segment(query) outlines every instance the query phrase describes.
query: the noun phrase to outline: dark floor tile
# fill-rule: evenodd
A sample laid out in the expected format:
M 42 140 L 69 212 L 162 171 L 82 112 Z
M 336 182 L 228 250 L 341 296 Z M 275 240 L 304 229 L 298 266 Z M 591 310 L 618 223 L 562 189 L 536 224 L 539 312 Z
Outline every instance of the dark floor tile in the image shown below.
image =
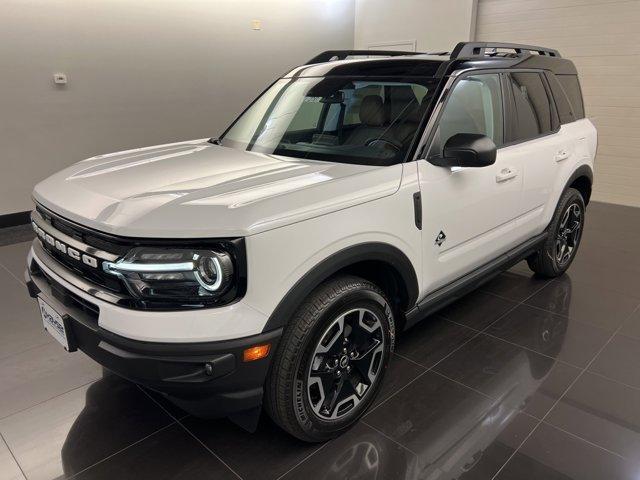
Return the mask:
M 633 234 L 618 232 L 622 238 L 617 240 L 622 240 L 613 245 L 610 236 L 606 232 L 585 230 L 581 242 L 578 252 L 569 270 L 570 273 L 582 272 L 592 268 L 599 268 L 605 270 L 614 272 L 619 269 L 629 269 L 640 273 L 640 257 L 636 255 L 637 246 L 640 242 L 640 233 Z
M 102 368 L 81 352 L 67 353 L 61 345 L 54 341 L 25 351 L 0 360 L 0 419 L 52 398 L 98 379 L 102 376 Z
M 18 465 L 2 438 L 0 438 L 0 477 L 4 480 L 24 480 L 25 478 Z
M 481 392 L 511 408 L 520 409 L 539 418 L 543 416 L 577 376 L 579 372 L 577 368 L 557 362 L 553 359 L 486 335 L 482 334 L 471 341 L 434 368 L 434 371 Z
M 524 303 L 531 305 L 563 315 L 568 316 L 573 319 L 589 323 L 612 332 L 618 328 L 640 304 L 640 299 L 612 291 L 603 289 L 579 280 L 573 280 L 571 275 L 564 275 L 544 288 Z
M 37 302 L 29 297 L 25 286 L 16 281 L 9 273 L 0 268 L 0 289 L 2 293 L 0 323 L 0 361 L 7 357 L 44 344 L 55 341 L 49 334 L 44 331 Z
M 142 391 L 154 401 L 157 405 L 168 413 L 173 419 L 179 420 L 185 418 L 188 414 L 183 409 L 176 405 L 168 399 L 162 394 L 148 389 L 141 386 L 138 386 Z
M 496 427 L 495 431 L 485 436 L 483 445 L 476 445 L 477 451 L 473 453 L 472 460 L 463 467 L 464 472 L 458 479 L 463 480 L 484 480 L 491 479 L 505 463 L 530 432 L 534 429 L 539 421 L 525 414 L 513 412 L 511 418 L 503 419 L 503 423 Z
M 24 280 L 24 275 L 27 265 L 27 255 L 32 242 L 28 241 L 0 247 L 0 264 L 12 273 L 14 277 L 22 283 Z
M 568 273 L 572 278 L 579 279 L 581 282 L 590 284 L 604 291 L 613 291 L 633 297 L 637 297 L 639 290 L 639 271 L 626 263 L 624 263 L 618 266 L 614 266 L 610 263 L 575 262 L 569 268 Z M 580 256 L 580 250 L 577 255 Z
M 478 290 L 469 294 L 440 311 L 439 315 L 463 325 L 473 328 L 477 330 L 482 330 L 494 322 L 518 303 Z
M 578 380 L 550 413 L 545 421 L 625 457 L 640 459 L 640 390 L 634 389 L 592 373 L 586 372 Z
M 13 244 L 32 240 L 35 236 L 30 223 L 25 225 L 21 225 L 10 227 L 0 228 L 0 246 L 10 245 Z
M 182 423 L 209 448 L 242 477 L 249 479 L 274 479 L 282 475 L 295 466 L 307 456 L 315 451 L 320 445 L 307 443 L 298 440 L 275 425 L 264 413 L 260 420 L 256 433 L 249 433 L 225 419 L 215 420 L 206 420 L 188 416 Z
M 496 480 L 603 480 L 607 479 L 626 480 L 637 480 L 638 466 L 632 462 L 615 455 L 543 423 L 534 432 L 520 449 L 505 466 L 498 476 Z
M 550 282 L 550 280 L 536 276 L 527 268 L 527 272 L 511 271 L 504 272 L 481 287 L 481 290 L 495 294 L 517 302 L 523 301 L 538 291 Z
M 617 230 L 621 230 L 640 233 L 640 209 L 636 207 L 593 201 L 587 206 L 587 225 L 597 227 L 610 232 Z M 615 237 L 611 241 L 615 243 Z
M 583 322 L 523 304 L 510 312 L 487 329 L 487 333 L 545 355 L 559 359 L 583 368 L 597 353 L 610 337 L 611 333 L 605 330 Z
M 533 379 L 537 385 L 534 384 L 535 391 L 526 398 L 523 406 L 519 407 L 528 414 L 540 419 L 544 417 L 577 377 L 581 371 L 577 368 L 560 362 L 555 362 L 547 371 L 547 363 L 543 360 L 539 359 L 537 365 L 534 363 L 529 364 L 532 373 L 540 377 Z
M 471 430 L 477 427 L 477 422 L 492 409 L 492 401 L 485 396 L 449 380 L 433 372 L 427 372 L 387 401 L 368 413 L 364 418 L 365 422 L 397 441 L 420 456 L 423 462 L 427 460 L 436 461 L 439 454 L 452 447 Z M 442 451 L 436 453 L 434 446 L 452 432 L 461 432 L 460 436 L 446 440 L 452 442 Z M 470 422 L 467 426 L 466 421 Z
M 231 479 L 238 480 L 237 476 L 182 428 L 178 425 L 172 425 L 81 473 L 75 478 L 79 480 L 100 479 L 110 480 L 115 479 L 121 480 L 151 478 L 155 480 Z M 265 465 L 265 471 L 269 467 Z
M 640 388 L 640 340 L 620 335 L 616 335 L 606 346 L 589 368 L 589 370 L 638 388 Z
M 365 424 L 359 423 L 347 433 L 323 446 L 320 450 L 284 476 L 284 480 L 320 478 L 324 480 L 363 479 L 391 480 L 415 478 L 415 474 L 418 464 L 416 455 L 387 438 Z
M 533 274 L 532 270 L 530 269 L 526 260 L 522 260 L 514 265 L 510 268 L 509 268 L 508 272 L 518 273 L 524 276 L 527 276 Z
M 425 368 L 397 355 L 393 355 L 388 368 L 385 374 L 383 384 L 374 401 L 373 405 L 377 405 L 395 393 L 413 380 L 426 370 Z
M 455 324 L 441 317 L 429 317 L 401 335 L 396 350 L 399 354 L 412 360 L 427 368 L 431 367 L 444 358 L 475 335 L 478 333 L 464 326 Z
M 620 334 L 640 340 L 640 308 L 625 321 L 619 332 Z
M 0 431 L 29 479 L 53 478 L 63 474 L 67 476 L 73 475 L 167 425 L 174 421 L 134 385 L 113 375 L 109 375 L 89 385 L 74 390 L 4 419 L 0 423 Z
M 493 401 L 482 395 L 432 372 L 428 372 L 388 401 L 364 417 L 364 422 L 410 449 L 418 457 L 413 470 L 398 478 L 450 478 L 481 479 L 490 478 L 501 467 L 538 421 L 524 414 L 520 414 L 498 401 Z

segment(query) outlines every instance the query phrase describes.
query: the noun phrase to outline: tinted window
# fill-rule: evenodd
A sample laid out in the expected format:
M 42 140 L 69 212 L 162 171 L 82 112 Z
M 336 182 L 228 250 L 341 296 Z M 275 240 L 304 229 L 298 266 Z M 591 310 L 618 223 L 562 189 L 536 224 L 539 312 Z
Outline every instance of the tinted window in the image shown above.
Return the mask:
M 585 115 L 584 110 L 582 95 L 577 75 L 558 75 L 557 78 L 562 86 L 570 101 L 571 102 L 576 119 L 584 118 Z
M 540 74 L 530 72 L 510 73 L 508 77 L 512 89 L 515 111 L 515 116 L 512 128 L 512 141 L 523 141 L 553 131 L 553 121 L 551 104 L 547 92 Z
M 439 121 L 437 130 L 428 157 L 441 157 L 443 146 L 450 137 L 458 133 L 471 133 L 488 135 L 499 147 L 503 142 L 503 115 L 500 79 L 498 74 L 467 76 L 458 82 L 449 96 Z
M 552 94 L 554 98 L 558 113 L 560 122 L 563 124 L 572 122 L 576 119 L 570 102 L 563 88 L 554 74 L 550 73 L 547 73 L 547 77 Z
M 379 165 L 391 165 L 402 161 L 409 151 L 429 99 L 428 92 L 438 83 L 438 79 L 416 78 L 408 82 L 390 77 L 380 80 L 345 77 L 307 77 L 280 79 L 249 108 L 239 118 L 220 139 L 223 146 L 249 151 L 293 157 L 337 162 Z
M 289 125 L 289 129 L 292 131 L 314 129 L 316 128 L 323 109 L 326 105 L 313 98 L 305 98 Z

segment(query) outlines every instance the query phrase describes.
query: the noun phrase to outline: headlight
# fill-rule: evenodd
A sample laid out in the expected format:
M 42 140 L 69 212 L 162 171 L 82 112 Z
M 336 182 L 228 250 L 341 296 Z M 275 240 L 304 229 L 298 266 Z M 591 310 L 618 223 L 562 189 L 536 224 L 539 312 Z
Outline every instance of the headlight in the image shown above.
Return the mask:
M 103 268 L 107 273 L 115 275 L 121 278 L 132 295 L 141 300 L 200 305 L 214 302 L 231 289 L 234 283 L 234 262 L 230 254 L 224 250 L 192 249 L 176 249 L 139 247 L 130 251 L 122 258 L 114 262 L 103 262 Z

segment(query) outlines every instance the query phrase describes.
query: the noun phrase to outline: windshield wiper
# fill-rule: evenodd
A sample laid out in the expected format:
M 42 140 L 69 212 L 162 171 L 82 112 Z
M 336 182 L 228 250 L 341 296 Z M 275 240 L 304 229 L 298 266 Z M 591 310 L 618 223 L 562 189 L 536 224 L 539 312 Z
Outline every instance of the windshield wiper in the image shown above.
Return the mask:
M 221 145 L 221 140 L 218 138 L 210 138 L 208 141 L 208 143 L 211 143 L 215 145 Z

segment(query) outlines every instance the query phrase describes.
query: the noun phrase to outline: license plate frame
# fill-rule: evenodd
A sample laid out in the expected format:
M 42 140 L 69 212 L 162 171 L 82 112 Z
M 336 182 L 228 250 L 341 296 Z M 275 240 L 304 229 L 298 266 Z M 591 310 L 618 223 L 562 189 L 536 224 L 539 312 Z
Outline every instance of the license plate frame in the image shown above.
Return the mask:
M 60 343 L 67 352 L 73 352 L 77 350 L 72 334 L 70 318 L 67 314 L 61 314 L 52 306 L 40 297 L 38 297 L 39 308 L 44 329 L 59 343 Z

